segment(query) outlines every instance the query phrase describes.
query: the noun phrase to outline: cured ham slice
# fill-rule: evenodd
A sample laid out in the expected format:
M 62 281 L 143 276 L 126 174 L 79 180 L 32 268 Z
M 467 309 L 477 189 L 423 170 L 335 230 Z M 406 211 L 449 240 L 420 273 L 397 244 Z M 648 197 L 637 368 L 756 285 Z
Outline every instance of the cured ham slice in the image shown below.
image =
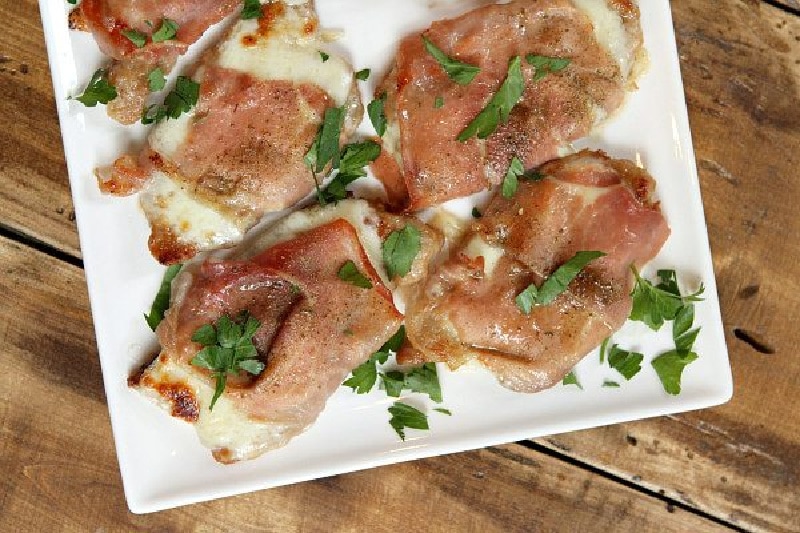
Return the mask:
M 142 153 L 138 156 L 120 157 L 111 168 L 97 171 L 101 189 L 112 194 L 128 194 L 144 189 L 140 200 L 152 230 L 148 245 L 155 258 L 166 265 L 187 260 L 198 252 L 235 243 L 266 213 L 278 211 L 293 205 L 313 191 L 314 181 L 303 159 L 310 148 L 328 107 L 346 107 L 342 138 L 349 137 L 361 119 L 362 109 L 351 66 L 332 52 L 323 58 L 320 52 L 325 46 L 312 5 L 304 3 L 293 5 L 275 1 L 263 6 L 264 16 L 258 20 L 239 20 L 220 44 L 204 55 L 191 77 L 200 85 L 197 105 L 176 119 L 166 118 L 154 128 Z
M 611 159 L 601 152 L 585 151 L 544 165 L 538 172 L 545 177 L 539 181 L 522 181 L 511 199 L 498 194 L 490 203 L 481 219 L 475 221 L 452 256 L 431 275 L 418 297 L 408 306 L 406 324 L 408 337 L 416 351 L 406 351 L 402 362 L 443 361 L 454 367 L 475 359 L 494 373 L 503 386 L 521 392 L 533 393 L 558 383 L 588 352 L 623 325 L 631 310 L 632 265 L 641 266 L 656 255 L 670 233 L 658 203 L 653 200 L 654 180 L 630 162 Z M 608 254 L 590 263 L 550 305 L 534 305 L 529 316 L 521 312 L 514 298 L 532 283 L 537 286 L 579 251 L 600 251 Z
M 434 22 L 425 32 L 408 36 L 400 43 L 393 69 L 376 90 L 376 98 L 386 94 L 385 107 L 388 124 L 383 147 L 395 160 L 380 159 L 372 169 L 388 186 L 393 202 L 405 201 L 405 209 L 414 211 L 481 191 L 502 181 L 513 157 L 519 158 L 526 168 L 533 168 L 559 155 L 559 149 L 590 132 L 593 127 L 621 106 L 627 89 L 632 88 L 644 54 L 638 8 L 631 0 L 516 0 L 508 3 L 483 7 L 453 19 Z M 498 91 L 507 76 L 511 58 L 520 57 L 525 90 L 508 117 L 488 138 L 457 139 Z M 423 36 L 451 58 L 481 68 L 475 79 L 463 86 L 453 81 L 425 47 Z M 536 65 L 536 57 L 570 61 L 559 70 Z M 404 182 L 407 194 L 396 185 Z
M 214 458 L 224 464 L 249 459 L 285 444 L 315 421 L 332 393 L 339 387 L 351 370 L 367 360 L 399 327 L 403 318 L 393 304 L 386 273 L 380 259 L 381 235 L 398 222 L 398 217 L 378 212 L 363 201 L 346 200 L 333 207 L 311 209 L 294 213 L 263 234 L 252 237 L 226 259 L 209 260 L 186 267 L 174 281 L 171 307 L 156 331 L 162 348 L 158 357 L 131 384 L 156 400 L 173 415 L 194 424 L 202 443 L 212 450 Z M 210 372 L 190 363 L 202 346 L 191 341 L 194 331 L 224 315 L 233 317 L 245 310 L 261 323 L 252 341 L 265 368 L 257 377 L 244 374 L 228 379 L 227 388 L 210 411 L 215 382 Z M 412 269 L 426 275 L 427 265 L 438 250 L 439 239 L 433 231 L 423 227 L 423 244 Z M 373 286 L 366 289 L 338 278 L 338 270 L 350 260 Z
M 107 104 L 107 113 L 114 119 L 124 124 L 132 124 L 140 119 L 149 94 L 148 75 L 154 68 L 159 68 L 165 73 L 170 73 L 177 59 L 187 51 L 189 46 L 200 38 L 205 31 L 231 13 L 241 4 L 240 0 L 83 0 L 70 15 L 70 24 L 72 28 L 91 31 L 101 51 L 113 59 L 109 69 L 109 81 L 117 88 L 118 97 Z M 164 21 L 172 21 L 178 26 L 174 38 L 153 42 L 153 34 L 160 29 Z M 131 38 L 125 35 L 133 32 L 144 40 L 138 47 Z

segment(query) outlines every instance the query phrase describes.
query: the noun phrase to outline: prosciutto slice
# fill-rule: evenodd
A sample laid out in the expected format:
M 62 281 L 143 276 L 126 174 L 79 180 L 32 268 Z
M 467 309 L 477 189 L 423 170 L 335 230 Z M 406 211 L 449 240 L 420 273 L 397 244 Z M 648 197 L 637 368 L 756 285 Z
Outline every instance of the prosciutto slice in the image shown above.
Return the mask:
M 170 414 L 194 424 L 202 443 L 212 450 L 213 457 L 224 464 L 253 458 L 287 443 L 314 422 L 330 397 L 353 369 L 368 359 L 400 326 L 403 317 L 395 307 L 389 287 L 397 285 L 388 280 L 380 258 L 380 235 L 399 222 L 399 217 L 378 212 L 363 201 L 347 200 L 334 207 L 318 208 L 294 213 L 266 232 L 246 242 L 226 259 L 209 260 L 186 267 L 173 283 L 172 305 L 156 331 L 162 348 L 158 357 L 130 384 L 158 401 Z M 229 378 L 227 387 L 211 411 L 209 407 L 216 380 L 208 371 L 190 363 L 202 346 L 190 340 L 197 329 L 224 316 L 235 317 L 244 310 L 261 323 L 252 341 L 265 368 L 257 377 L 245 373 Z M 411 269 L 423 276 L 440 243 L 433 230 L 422 228 L 423 246 Z M 369 290 L 338 278 L 338 270 L 349 260 L 373 285 Z
M 400 43 L 393 69 L 376 90 L 376 97 L 386 94 L 387 133 L 384 137 L 384 149 L 394 157 L 383 157 L 372 168 L 386 184 L 393 204 L 403 204 L 407 210 L 414 211 L 486 189 L 501 182 L 513 157 L 518 157 L 528 169 L 556 157 L 561 147 L 588 134 L 594 126 L 621 106 L 627 88 L 632 88 L 643 52 L 638 8 L 630 0 L 516 0 L 508 3 L 483 7 L 453 19 L 434 22 L 425 32 L 408 36 Z M 507 123 L 501 123 L 487 139 L 471 138 L 462 142 L 456 138 L 484 108 L 506 79 L 510 59 L 520 56 L 526 89 L 512 110 Z M 479 74 L 467 85 L 456 84 L 425 48 L 422 35 L 452 58 L 481 68 Z M 542 76 L 526 59 L 529 55 L 570 60 L 568 67 Z
M 200 251 L 234 244 L 265 214 L 290 207 L 313 191 L 314 181 L 304 161 L 328 107 L 346 107 L 342 139 L 352 134 L 361 117 L 362 109 L 352 69 L 342 58 L 331 52 L 324 62 L 319 52 L 325 48 L 313 8 L 304 2 L 293 6 L 279 1 L 265 5 L 262 19 L 238 21 L 225 38 L 202 58 L 191 77 L 199 84 L 199 98 L 196 106 L 176 119 L 166 119 L 153 129 L 146 148 L 137 156 L 121 156 L 112 167 L 97 171 L 102 191 L 123 196 L 144 189 L 140 202 L 152 228 L 148 246 L 156 259 L 165 264 L 185 261 Z
M 109 68 L 109 80 L 117 89 L 118 97 L 107 105 L 107 113 L 114 119 L 124 124 L 131 124 L 139 120 L 149 94 L 148 75 L 154 68 L 161 68 L 164 73 L 169 73 L 175 65 L 176 60 L 188 50 L 189 46 L 199 39 L 206 30 L 234 11 L 241 4 L 240 0 L 82 0 L 70 15 L 71 28 L 91 31 L 101 51 L 113 59 Z M 175 38 L 153 43 L 152 36 L 165 20 L 174 21 L 178 27 Z M 124 34 L 133 30 L 146 38 L 145 44 L 139 48 Z
M 521 181 L 517 192 L 509 199 L 497 194 L 486 209 L 483 217 L 471 226 L 457 250 L 433 274 L 406 312 L 407 335 L 416 351 L 406 351 L 402 362 L 443 361 L 455 367 L 474 359 L 493 372 L 503 386 L 521 392 L 533 393 L 558 383 L 578 361 L 624 323 L 630 313 L 633 278 L 630 265 L 641 266 L 656 255 L 670 233 L 658 203 L 651 199 L 655 184 L 651 177 L 628 161 L 612 160 L 602 153 L 585 151 L 544 165 L 539 171 L 545 178 L 539 181 Z M 529 315 L 522 314 L 514 298 L 533 282 L 537 286 L 578 251 L 604 251 L 607 255 L 590 263 L 552 304 L 535 306 Z

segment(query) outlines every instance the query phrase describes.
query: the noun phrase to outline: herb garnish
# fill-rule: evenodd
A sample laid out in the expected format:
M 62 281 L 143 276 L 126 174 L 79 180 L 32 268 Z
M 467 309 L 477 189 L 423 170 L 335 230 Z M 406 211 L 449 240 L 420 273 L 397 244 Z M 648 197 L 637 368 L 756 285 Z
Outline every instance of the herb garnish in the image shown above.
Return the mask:
M 156 67 L 148 73 L 148 87 L 151 92 L 156 92 L 162 90 L 165 86 L 166 82 L 166 78 L 163 71 L 160 67 Z
M 252 19 L 258 19 L 262 17 L 263 13 L 260 1 L 258 0 L 244 0 L 244 3 L 240 18 L 245 20 Z
M 161 25 L 151 36 L 153 43 L 157 43 L 175 39 L 179 26 L 175 21 L 167 18 L 163 18 Z
M 588 263 L 607 254 L 597 251 L 579 251 L 573 257 L 559 267 L 537 288 L 535 284 L 531 284 L 518 295 L 515 300 L 517 307 L 526 315 L 530 313 L 534 305 L 547 305 L 553 302 L 560 294 L 564 292 L 569 284 L 581 271 Z
M 435 363 L 426 363 L 421 366 L 414 368 L 407 373 L 396 371 L 392 371 L 385 373 L 381 373 L 382 382 L 389 397 L 399 397 L 403 389 L 413 392 L 427 394 L 434 402 L 441 403 L 443 400 L 436 365 Z
M 95 107 L 98 103 L 105 104 L 113 100 L 117 97 L 117 91 L 115 87 L 109 83 L 106 70 L 101 68 L 95 71 L 90 81 L 82 94 L 74 98 L 87 107 Z
M 473 207 L 471 213 L 471 214 L 474 219 L 478 219 L 482 217 L 482 213 L 481 212 L 477 207 Z
M 616 370 L 628 381 L 641 371 L 641 363 L 644 358 L 643 354 L 621 349 L 617 345 L 613 345 L 608 353 L 608 365 Z
M 158 291 L 151 306 L 150 313 L 144 315 L 145 320 L 153 332 L 157 327 L 163 319 L 164 315 L 170 304 L 171 286 L 173 280 L 181 270 L 183 264 L 176 264 L 168 267 L 165 272 Z
M 405 341 L 405 327 L 401 325 L 397 332 L 376 352 L 366 361 L 352 371 L 351 377 L 346 380 L 343 385 L 349 387 L 358 394 L 364 394 L 370 391 L 377 381 L 378 371 L 377 373 L 376 364 L 385 364 L 391 352 L 396 353 L 401 347 Z
M 421 233 L 417 228 L 411 225 L 406 225 L 402 229 L 391 232 L 382 245 L 382 254 L 389 278 L 393 279 L 397 276 L 404 277 L 410 272 L 413 262 L 421 248 Z
M 234 321 L 225 314 L 216 321 L 216 325 L 207 324 L 197 329 L 192 336 L 192 341 L 202 344 L 204 348 L 191 360 L 191 364 L 211 371 L 216 380 L 215 391 L 208 410 L 212 410 L 217 400 L 225 389 L 228 374 L 235 375 L 243 371 L 257 376 L 264 370 L 265 366 L 261 361 L 257 360 L 258 355 L 252 340 L 254 335 L 260 326 L 260 322 L 244 311 Z
M 502 196 L 505 198 L 510 198 L 515 194 L 518 187 L 518 178 L 524 174 L 525 170 L 522 162 L 515 156 L 511 160 L 510 166 L 506 174 L 502 183 Z
M 662 281 L 656 286 L 640 276 L 635 266 L 630 266 L 636 279 L 634 288 L 631 294 L 633 301 L 633 305 L 630 315 L 630 320 L 645 322 L 653 330 L 659 330 L 666 320 L 674 320 L 685 303 L 701 301 L 700 295 L 705 291 L 702 284 L 696 292 L 686 297 L 681 296 L 676 282 L 674 270 L 660 270 L 656 273 Z
M 392 415 L 389 423 L 395 430 L 402 440 L 405 440 L 405 429 L 408 428 L 425 430 L 429 429 L 427 417 L 424 413 L 413 407 L 400 401 L 398 401 L 388 408 L 389 413 Z
M 582 385 L 580 384 L 574 371 L 575 370 L 571 371 L 563 378 L 562 383 L 564 385 L 576 385 L 579 389 L 583 389 Z
M 466 85 L 470 83 L 480 71 L 479 67 L 465 63 L 450 57 L 437 47 L 427 38 L 423 35 L 421 36 L 427 51 L 440 65 L 450 78 L 451 80 L 460 85 Z
M 315 173 L 322 172 L 330 162 L 334 168 L 338 167 L 339 143 L 344 116 L 344 107 L 332 107 L 326 109 L 324 114 L 322 123 L 319 128 L 311 147 L 304 157 L 305 164 Z
M 651 364 L 655 370 L 666 392 L 672 395 L 678 395 L 681 391 L 681 380 L 683 369 L 698 358 L 697 353 L 687 350 L 672 350 L 661 355 L 652 360 Z
M 371 70 L 369 68 L 365 68 L 355 73 L 355 77 L 357 80 L 364 81 L 368 79 L 370 75 Z
M 369 278 L 359 271 L 357 265 L 351 260 L 347 260 L 337 272 L 337 277 L 341 280 L 349 283 L 363 289 L 371 289 L 373 285 Z
M 434 101 L 434 108 L 439 109 L 443 107 L 444 103 L 444 98 L 441 96 L 437 96 Z
M 122 35 L 132 42 L 136 48 L 141 48 L 145 46 L 147 39 L 147 35 L 137 30 L 132 28 L 129 28 L 121 31 Z
M 460 141 L 465 142 L 475 135 L 480 139 L 485 139 L 493 133 L 501 122 L 506 124 L 512 109 L 523 95 L 524 89 L 524 81 L 521 68 L 521 61 L 519 56 L 514 56 L 509 63 L 507 77 L 498 90 L 485 107 L 456 138 Z
M 384 109 L 387 96 L 387 92 L 383 92 L 377 99 L 375 99 L 368 104 L 367 109 L 368 115 L 372 124 L 375 129 L 378 136 L 382 137 L 386 131 L 387 121 Z
M 164 100 L 164 104 L 156 104 L 145 109 L 141 121 L 142 124 L 148 124 L 157 123 L 167 118 L 175 119 L 185 112 L 189 111 L 196 105 L 199 98 L 200 84 L 185 76 L 178 76 L 176 80 L 176 84 L 173 90 L 168 93 Z
M 358 179 L 367 175 L 365 167 L 379 156 L 381 151 L 380 145 L 371 140 L 358 143 L 351 143 L 344 146 L 340 154 L 338 172 L 331 182 L 323 189 L 317 192 L 320 204 L 335 203 L 346 198 L 347 192 L 346 187 Z
M 319 51 L 319 54 L 323 63 L 327 62 L 328 61 L 330 57 L 329 54 L 323 51 Z
M 571 62 L 571 60 L 566 58 L 551 57 L 532 54 L 528 54 L 526 57 L 526 61 L 531 65 L 535 67 L 535 73 L 532 81 L 539 81 L 550 73 L 554 73 L 565 69 Z
M 607 388 L 620 388 L 620 386 L 618 382 L 611 380 L 605 379 L 602 385 L 602 387 Z

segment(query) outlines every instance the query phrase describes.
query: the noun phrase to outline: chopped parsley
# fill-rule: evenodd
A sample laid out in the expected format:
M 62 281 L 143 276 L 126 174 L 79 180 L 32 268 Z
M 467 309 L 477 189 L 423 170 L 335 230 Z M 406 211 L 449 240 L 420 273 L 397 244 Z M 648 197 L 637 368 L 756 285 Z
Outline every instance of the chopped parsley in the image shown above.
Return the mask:
M 337 272 L 337 277 L 341 280 L 349 283 L 363 289 L 371 289 L 373 285 L 369 278 L 359 271 L 358 268 L 352 260 L 347 260 Z
M 665 391 L 669 394 L 676 395 L 681 392 L 681 379 L 684 368 L 698 358 L 697 353 L 687 350 L 677 350 L 677 349 L 665 353 L 652 360 L 651 365 L 655 370 L 662 384 Z
M 378 371 L 377 373 L 376 364 L 384 364 L 388 359 L 390 353 L 397 353 L 400 349 L 405 341 L 405 327 L 401 325 L 397 332 L 388 340 L 382 345 L 380 349 L 371 356 L 370 359 L 363 363 L 352 371 L 351 377 L 346 380 L 343 385 L 349 387 L 358 394 L 364 394 L 370 391 L 377 381 Z
M 347 194 L 347 186 L 358 179 L 367 175 L 365 167 L 380 155 L 381 149 L 379 144 L 371 140 L 358 143 L 351 143 L 344 146 L 340 154 L 337 174 L 324 189 L 318 191 L 318 199 L 321 206 L 330 203 L 335 203 L 346 198 Z
M 422 39 L 427 51 L 439 64 L 447 74 L 451 80 L 460 85 L 466 85 L 470 83 L 480 71 L 479 67 L 465 63 L 450 57 L 437 47 L 427 38 L 423 34 Z
M 526 61 L 535 68 L 535 73 L 532 81 L 538 81 L 548 75 L 548 74 L 558 72 L 566 68 L 571 62 L 571 60 L 566 58 L 551 57 L 532 54 L 528 54 L 526 57 Z
M 94 73 L 83 93 L 83 94 L 74 98 L 87 107 L 95 107 L 98 103 L 105 104 L 113 100 L 117 97 L 117 90 L 108 80 L 108 72 L 104 69 L 97 69 Z
M 608 353 L 608 363 L 610 367 L 616 370 L 628 381 L 641 371 L 641 364 L 644 358 L 643 354 L 621 349 L 617 345 L 613 345 Z
M 531 284 L 518 295 L 515 300 L 517 307 L 526 315 L 530 313 L 534 305 L 547 305 L 553 302 L 559 295 L 565 291 L 569 284 L 583 269 L 590 262 L 607 254 L 597 251 L 579 251 L 573 257 L 559 267 L 537 288 L 535 284 Z
M 506 174 L 502 183 L 502 196 L 505 198 L 510 198 L 515 194 L 518 187 L 518 178 L 524 174 L 525 170 L 522 162 L 515 156 L 511 160 L 510 166 Z
M 402 229 L 391 232 L 382 245 L 382 254 L 389 278 L 393 279 L 397 276 L 402 277 L 406 276 L 410 271 L 414 260 L 421 249 L 421 234 L 419 230 L 412 225 L 406 225 Z
M 493 133 L 501 122 L 506 123 L 513 108 L 523 95 L 524 89 L 524 81 L 521 68 L 521 61 L 519 56 L 514 56 L 509 63 L 507 76 L 497 92 L 481 112 L 470 122 L 466 128 L 459 133 L 456 139 L 464 143 L 475 135 L 480 139 L 485 139 Z
M 137 30 L 132 28 L 127 28 L 120 33 L 133 43 L 136 48 L 140 48 L 144 47 L 147 41 L 147 35 Z
M 434 101 L 434 108 L 439 109 L 443 107 L 444 103 L 444 98 L 441 96 L 437 96 Z
M 700 295 L 705 291 L 702 284 L 696 292 L 686 297 L 681 297 L 677 284 L 674 271 L 670 270 L 659 270 L 658 275 L 662 282 L 655 286 L 649 281 L 641 277 L 635 267 L 631 266 L 636 280 L 632 294 L 633 304 L 629 319 L 643 322 L 654 330 L 658 330 L 663 326 L 664 322 L 674 320 L 685 303 L 701 301 Z
M 425 430 L 429 429 L 427 417 L 424 413 L 413 407 L 400 401 L 397 401 L 387 409 L 392 416 L 389 422 L 402 440 L 405 440 L 405 429 L 408 428 Z
M 163 18 L 161 25 L 152 35 L 152 39 L 153 43 L 157 43 L 175 39 L 176 37 L 179 26 L 175 21 L 167 18 Z
M 605 358 L 608 346 L 611 340 L 611 337 L 607 337 L 601 344 L 599 353 L 600 361 L 601 364 L 605 362 Z
M 372 124 L 375 129 L 378 136 L 382 137 L 386 131 L 387 121 L 384 108 L 387 96 L 387 93 L 383 92 L 377 99 L 375 99 L 368 104 L 367 109 L 368 115 Z
M 611 380 L 605 379 L 602 385 L 602 387 L 607 388 L 620 388 L 620 386 L 618 382 Z
M 165 272 L 158 291 L 151 306 L 150 313 L 144 315 L 145 320 L 153 332 L 157 327 L 163 319 L 164 315 L 170 304 L 171 286 L 173 280 L 181 270 L 183 264 L 176 264 L 168 267 Z
M 563 378 L 562 383 L 564 385 L 573 385 L 577 386 L 581 391 L 583 388 L 581 384 L 580 384 L 574 371 L 575 370 L 571 371 Z
M 192 341 L 202 344 L 203 349 L 191 360 L 191 364 L 211 371 L 216 380 L 215 391 L 208 410 L 212 410 L 216 402 L 224 391 L 228 374 L 235 375 L 243 371 L 253 375 L 258 375 L 264 370 L 265 365 L 257 359 L 258 355 L 252 340 L 254 335 L 260 326 L 260 322 L 244 311 L 235 320 L 226 315 L 220 316 L 215 325 L 207 324 L 197 329 L 192 336 Z
M 365 68 L 355 73 L 355 77 L 357 80 L 364 81 L 368 79 L 370 75 L 370 71 L 371 72 L 369 68 Z
M 165 86 L 166 82 L 166 78 L 163 71 L 160 67 L 156 67 L 148 73 L 148 87 L 151 92 L 156 92 L 162 90 Z
M 319 51 L 319 54 L 323 63 L 327 62 L 328 61 L 330 57 L 329 54 L 323 51 Z
M 441 403 L 443 399 L 439 380 L 436 365 L 435 363 L 426 363 L 421 366 L 412 369 L 406 373 L 399 371 L 392 371 L 381 374 L 382 382 L 386 391 L 388 396 L 395 397 L 399 397 L 403 389 L 413 392 L 427 394 L 434 402 Z
M 444 408 L 434 408 L 434 411 L 444 414 L 448 416 L 452 416 L 452 412 L 448 409 Z
M 322 172 L 330 162 L 334 168 L 338 167 L 339 149 L 339 142 L 345 111 L 343 107 L 332 107 L 326 109 L 323 117 L 323 121 L 319 128 L 311 147 L 304 157 L 305 164 L 315 173 Z
M 189 111 L 196 105 L 199 98 L 200 84 L 185 76 L 178 76 L 176 80 L 176 84 L 173 90 L 168 93 L 164 100 L 163 104 L 150 106 L 144 112 L 141 121 L 144 124 L 149 124 L 156 123 L 168 118 L 176 119 L 182 114 Z
M 482 217 L 482 213 L 481 212 L 477 207 L 473 207 L 471 213 L 471 214 L 474 219 L 478 219 Z
M 262 17 L 263 13 L 260 1 L 258 0 L 244 0 L 244 3 L 240 18 L 245 20 L 252 19 L 258 19 Z

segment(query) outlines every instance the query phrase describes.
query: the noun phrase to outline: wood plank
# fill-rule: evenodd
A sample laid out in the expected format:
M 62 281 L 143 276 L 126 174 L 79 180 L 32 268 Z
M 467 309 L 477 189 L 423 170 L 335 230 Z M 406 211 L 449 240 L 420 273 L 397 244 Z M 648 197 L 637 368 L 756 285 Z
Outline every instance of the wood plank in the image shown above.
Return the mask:
M 234 524 L 237 531 L 389 531 L 556 531 L 565 527 L 577 531 L 724 531 L 728 529 L 587 471 L 516 444 L 381 468 L 144 516 L 131 515 L 125 506 L 104 399 L 82 271 L 14 242 L 0 238 L 0 252 L 6 265 L 0 288 L 5 297 L 0 305 L 4 349 L 0 353 L 0 362 L 7 371 L 0 374 L 0 472 L 0 531 L 100 530 L 113 531 L 223 529 Z
M 735 389 L 733 400 L 721 408 L 565 435 L 538 441 L 574 457 L 666 493 L 715 516 L 757 531 L 797 531 L 800 508 L 800 411 L 794 407 L 800 402 L 800 359 L 796 354 L 800 333 L 792 319 L 800 315 L 800 241 L 800 222 L 796 205 L 800 197 L 800 106 L 800 21 L 768 5 L 742 1 L 710 2 L 673 2 L 676 28 L 726 333 L 733 368 Z M 738 337 L 753 337 L 755 348 Z
M 782 6 L 794 11 L 800 11 L 800 0 L 770 0 L 770 3 L 773 3 L 778 6 Z
M 0 19 L 6 21 L 4 32 L 0 32 L 0 155 L 0 180 L 3 184 L 0 193 L 1 224 L 34 237 L 75 256 L 80 254 L 61 138 L 57 117 L 38 6 L 36 0 L 16 0 L 0 3 Z

